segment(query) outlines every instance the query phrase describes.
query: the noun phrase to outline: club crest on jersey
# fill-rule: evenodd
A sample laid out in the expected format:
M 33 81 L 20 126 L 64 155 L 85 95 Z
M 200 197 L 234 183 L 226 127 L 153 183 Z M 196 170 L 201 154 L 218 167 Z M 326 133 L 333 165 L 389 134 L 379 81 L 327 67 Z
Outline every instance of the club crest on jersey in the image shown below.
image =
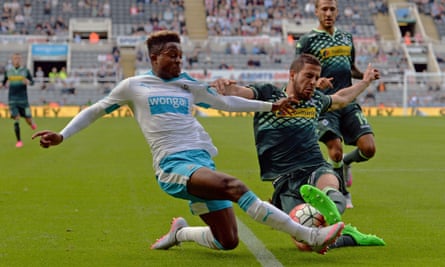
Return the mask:
M 182 87 L 184 90 L 189 90 L 189 86 L 187 84 L 183 84 Z

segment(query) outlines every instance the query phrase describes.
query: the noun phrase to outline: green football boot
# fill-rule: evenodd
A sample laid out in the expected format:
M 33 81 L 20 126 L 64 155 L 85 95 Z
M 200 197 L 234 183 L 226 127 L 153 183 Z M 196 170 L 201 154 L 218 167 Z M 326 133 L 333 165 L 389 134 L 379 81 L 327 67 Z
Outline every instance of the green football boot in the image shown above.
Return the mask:
M 346 224 L 342 232 L 342 235 L 350 235 L 354 240 L 357 244 L 359 246 L 385 246 L 386 244 L 383 239 L 378 237 L 378 236 L 370 234 L 364 234 L 360 232 L 359 232 L 357 228 L 349 224 L 347 226 Z
M 324 217 L 327 223 L 330 225 L 337 223 L 341 221 L 341 216 L 334 202 L 322 191 L 315 187 L 311 185 L 305 184 L 300 189 L 300 193 L 304 200 L 304 201 L 308 203 L 319 211 Z

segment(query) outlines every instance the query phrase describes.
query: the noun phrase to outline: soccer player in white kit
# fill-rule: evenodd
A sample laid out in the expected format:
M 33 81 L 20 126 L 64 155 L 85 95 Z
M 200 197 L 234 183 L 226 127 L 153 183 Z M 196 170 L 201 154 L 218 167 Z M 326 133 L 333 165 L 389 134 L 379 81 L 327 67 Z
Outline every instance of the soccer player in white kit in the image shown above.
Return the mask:
M 342 222 L 323 228 L 308 228 L 293 221 L 287 214 L 265 201 L 260 200 L 242 181 L 230 175 L 216 171 L 212 157 L 217 154 L 217 149 L 213 144 L 210 137 L 192 113 L 193 105 L 229 111 L 269 111 L 285 113 L 293 98 L 282 99 L 274 103 L 243 99 L 235 96 L 223 96 L 218 94 L 215 89 L 193 79 L 181 71 L 182 51 L 180 45 L 180 36 L 174 31 L 158 31 L 150 35 L 146 42 L 152 66 L 152 70 L 143 75 L 128 78 L 119 83 L 108 96 L 80 112 L 68 124 L 60 133 L 46 130 L 34 134 L 32 138 L 40 137 L 40 145 L 45 148 L 59 144 L 92 123 L 97 119 L 125 105 L 130 107 L 152 151 L 154 168 L 158 183 L 163 191 L 176 198 L 188 200 L 192 214 L 197 215 L 206 223 L 207 227 L 190 227 L 183 217 L 174 218 L 169 232 L 154 243 L 151 249 L 168 249 L 185 241 L 193 241 L 205 247 L 221 250 L 228 250 L 236 248 L 239 242 L 237 224 L 232 204 L 236 203 L 253 219 L 290 235 L 306 244 L 309 250 L 324 254 L 329 244 L 333 243 L 340 234 L 344 226 Z

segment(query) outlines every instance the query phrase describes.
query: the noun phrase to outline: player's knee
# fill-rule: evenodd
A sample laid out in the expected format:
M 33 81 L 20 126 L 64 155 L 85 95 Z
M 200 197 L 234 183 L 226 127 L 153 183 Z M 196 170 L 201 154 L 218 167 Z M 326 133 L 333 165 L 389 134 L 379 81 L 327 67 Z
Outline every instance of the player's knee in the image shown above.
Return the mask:
M 342 160 L 343 156 L 343 150 L 341 146 L 331 146 L 329 150 L 329 155 L 332 160 L 336 162 L 340 162 Z
M 221 240 L 218 240 L 224 251 L 225 250 L 231 250 L 235 249 L 238 245 L 239 244 L 239 240 L 237 236 L 233 236 L 228 238 L 226 237 Z
M 340 186 L 338 178 L 332 173 L 326 173 L 322 175 L 321 175 L 316 182 L 315 186 L 320 189 L 322 190 L 325 188 L 333 188 L 337 190 L 339 190 Z
M 223 187 L 226 194 L 230 196 L 230 200 L 235 201 L 236 201 L 245 193 L 249 190 L 247 186 L 240 180 L 236 179 L 224 179 L 223 183 Z
M 375 153 L 376 153 L 376 149 L 375 144 L 368 144 L 364 146 L 359 148 L 360 149 L 360 153 L 366 158 L 369 159 L 373 157 L 374 157 Z

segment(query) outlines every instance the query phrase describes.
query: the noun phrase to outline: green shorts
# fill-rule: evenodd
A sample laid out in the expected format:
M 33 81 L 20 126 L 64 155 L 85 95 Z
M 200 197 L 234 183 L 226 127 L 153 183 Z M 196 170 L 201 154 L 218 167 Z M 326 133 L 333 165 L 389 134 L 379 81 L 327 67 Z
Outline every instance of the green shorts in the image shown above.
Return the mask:
M 340 183 L 342 185 L 341 179 L 338 175 L 332 168 L 330 164 L 324 163 L 325 164 L 304 169 L 299 169 L 287 174 L 278 176 L 273 183 L 274 188 L 274 192 L 272 198 L 272 204 L 287 213 L 288 213 L 297 205 L 305 202 L 300 193 L 300 188 L 302 185 L 309 184 L 314 186 L 318 180 L 323 174 L 330 173 L 336 176 Z
M 318 124 L 318 128 L 319 140 L 325 143 L 330 140 L 338 138 L 342 139 L 346 145 L 355 145 L 358 139 L 365 134 L 374 134 L 371 127 L 363 113 L 361 107 L 356 103 L 352 103 L 342 109 L 328 112 L 325 113 L 320 116 Z
M 32 116 L 31 110 L 28 102 L 13 102 L 9 103 L 9 108 L 10 116 L 11 118 L 15 118 L 19 116 L 26 118 L 31 118 Z

